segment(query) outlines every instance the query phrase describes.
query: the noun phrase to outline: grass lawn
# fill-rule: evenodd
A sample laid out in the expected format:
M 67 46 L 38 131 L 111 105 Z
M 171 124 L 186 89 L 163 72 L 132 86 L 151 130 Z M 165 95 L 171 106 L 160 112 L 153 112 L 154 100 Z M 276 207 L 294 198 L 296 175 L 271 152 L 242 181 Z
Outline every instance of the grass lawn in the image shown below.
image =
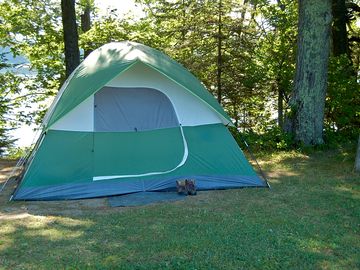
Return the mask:
M 269 178 L 273 189 L 247 189 L 201 192 L 182 201 L 149 205 L 140 207 L 109 208 L 105 199 L 56 202 L 7 202 L 14 181 L 0 195 L 0 269 L 360 269 L 360 176 L 353 172 L 354 149 L 340 149 L 336 151 L 313 152 L 309 154 L 286 152 L 261 155 L 260 161 Z M 0 170 L 0 185 L 4 180 L 4 174 L 13 164 L 2 160 Z

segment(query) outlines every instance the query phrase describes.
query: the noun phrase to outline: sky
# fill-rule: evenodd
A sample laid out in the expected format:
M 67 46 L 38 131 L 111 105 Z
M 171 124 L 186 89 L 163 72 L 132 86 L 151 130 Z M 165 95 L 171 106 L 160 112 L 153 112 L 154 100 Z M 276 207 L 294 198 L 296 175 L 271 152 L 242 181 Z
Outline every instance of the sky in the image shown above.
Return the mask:
M 113 9 L 117 9 L 117 14 L 122 15 L 130 12 L 133 13 L 135 17 L 141 17 L 143 13 L 141 8 L 138 3 L 136 5 L 134 0 L 95 0 L 95 4 L 99 9 L 100 16 L 101 15 L 106 15 L 108 11 L 109 10 Z
M 95 4 L 99 9 L 99 16 L 105 15 L 112 9 L 117 9 L 117 12 L 120 16 L 126 14 L 132 12 L 135 18 L 142 16 L 142 12 L 141 7 L 135 4 L 134 0 L 95 0 Z M 38 127 L 34 125 L 32 126 L 23 125 L 18 129 L 14 130 L 11 134 L 12 134 L 14 138 L 17 138 L 16 145 L 20 147 L 30 146 L 36 140 L 35 136 L 39 135 L 33 130 Z

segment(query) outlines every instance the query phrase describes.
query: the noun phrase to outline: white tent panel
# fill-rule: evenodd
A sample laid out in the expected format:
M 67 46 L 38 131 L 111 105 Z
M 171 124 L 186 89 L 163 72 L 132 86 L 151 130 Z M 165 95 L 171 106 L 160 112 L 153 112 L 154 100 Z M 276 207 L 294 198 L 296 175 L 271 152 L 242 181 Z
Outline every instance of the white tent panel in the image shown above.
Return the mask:
M 105 85 L 112 87 L 140 87 L 157 89 L 169 97 L 175 109 L 180 123 L 184 126 L 192 126 L 217 123 L 221 123 L 222 122 L 217 113 L 216 113 L 208 106 L 182 87 L 157 71 L 142 63 L 136 63 L 133 67 L 116 77 Z
M 171 80 L 157 71 L 142 63 L 136 63 L 135 65 L 106 84 L 109 87 L 134 88 L 144 87 L 145 88 L 152 88 L 160 91 L 168 97 L 173 105 L 180 123 L 184 126 L 192 126 L 219 123 L 223 122 L 218 115 L 208 106 L 181 86 Z M 94 94 L 81 103 L 71 111 L 51 126 L 50 129 L 57 130 L 82 131 L 94 131 Z
M 85 131 L 94 131 L 94 96 L 90 96 L 71 111 L 51 126 L 50 129 L 57 130 Z

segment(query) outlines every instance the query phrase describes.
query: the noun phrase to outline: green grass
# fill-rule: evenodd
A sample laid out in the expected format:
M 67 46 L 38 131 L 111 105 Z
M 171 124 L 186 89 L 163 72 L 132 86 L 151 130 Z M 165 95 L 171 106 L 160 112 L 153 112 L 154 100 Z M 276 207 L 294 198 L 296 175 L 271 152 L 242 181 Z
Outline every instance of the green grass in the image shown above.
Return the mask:
M 198 196 L 189 197 L 184 201 L 128 208 L 110 208 L 100 202 L 91 200 L 59 203 L 49 202 L 0 202 L 0 269 L 360 269 L 360 177 L 352 171 L 354 156 L 351 149 L 335 151 L 313 152 L 307 155 L 295 152 L 286 152 L 261 155 L 261 164 L 268 175 L 273 189 L 246 189 L 219 191 L 199 192 Z

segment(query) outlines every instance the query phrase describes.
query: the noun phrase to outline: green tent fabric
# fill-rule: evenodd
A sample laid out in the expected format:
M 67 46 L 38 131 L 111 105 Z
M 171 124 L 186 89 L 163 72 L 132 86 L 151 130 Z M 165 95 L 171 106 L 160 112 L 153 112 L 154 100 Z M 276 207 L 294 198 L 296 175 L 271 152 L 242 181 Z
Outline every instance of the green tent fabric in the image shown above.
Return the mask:
M 131 42 L 119 42 L 105 45 L 92 53 L 75 71 L 62 88 L 47 114 L 44 125 L 44 131 L 26 164 L 25 171 L 21 181 L 13 196 L 14 200 L 44 200 L 75 199 L 117 195 L 137 192 L 158 191 L 175 189 L 177 180 L 186 179 L 194 179 L 199 190 L 247 187 L 266 187 L 267 183 L 258 177 L 226 127 L 230 119 L 215 99 L 191 73 L 164 54 L 147 46 Z
M 54 110 L 46 121 L 48 127 L 58 120 L 88 97 L 93 94 L 109 81 L 129 68 L 137 62 L 141 62 L 148 65 L 162 73 L 180 85 L 207 104 L 224 118 L 230 124 L 231 120 L 220 105 L 196 78 L 186 69 L 181 65 L 163 53 L 157 50 L 141 44 L 133 42 L 122 42 L 120 43 L 111 43 L 103 46 L 91 53 L 79 66 L 74 72 L 67 83 L 66 88 L 59 100 Z

